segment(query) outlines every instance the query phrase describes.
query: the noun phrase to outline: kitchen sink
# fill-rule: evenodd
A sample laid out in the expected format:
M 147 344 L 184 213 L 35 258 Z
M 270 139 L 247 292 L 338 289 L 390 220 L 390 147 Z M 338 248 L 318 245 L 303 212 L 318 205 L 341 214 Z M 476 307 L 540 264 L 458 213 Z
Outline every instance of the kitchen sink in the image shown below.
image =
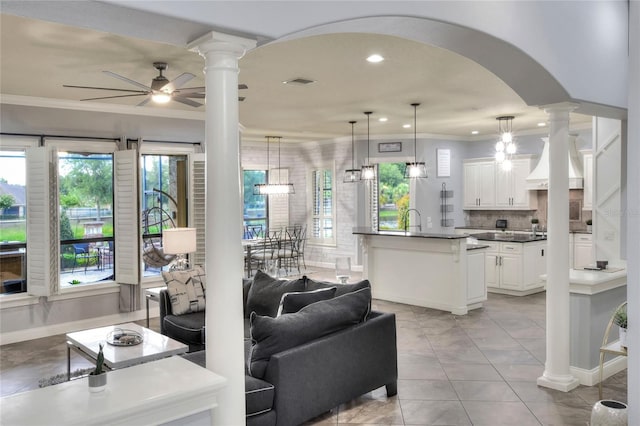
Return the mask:
M 506 232 L 484 232 L 486 233 L 471 234 L 470 236 L 475 238 L 479 240 L 492 241 L 524 242 L 537 241 L 542 240 L 546 240 L 546 236 L 538 235 L 534 236 L 533 234 L 518 234 Z

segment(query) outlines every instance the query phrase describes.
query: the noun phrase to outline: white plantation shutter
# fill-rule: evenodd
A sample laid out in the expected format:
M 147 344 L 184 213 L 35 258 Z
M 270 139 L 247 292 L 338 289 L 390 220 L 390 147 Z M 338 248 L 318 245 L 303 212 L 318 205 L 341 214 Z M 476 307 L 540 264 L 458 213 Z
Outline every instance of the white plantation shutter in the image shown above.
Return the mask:
M 28 278 L 27 289 L 28 294 L 38 296 L 47 296 L 57 293 L 59 281 L 58 273 L 59 269 L 59 247 L 57 185 L 57 151 L 44 147 L 26 149 L 27 171 L 26 175 L 27 197 L 27 267 Z
M 196 228 L 196 252 L 192 254 L 192 265 L 204 265 L 206 256 L 205 239 L 206 201 L 206 154 L 190 154 L 191 164 L 190 168 L 191 172 L 192 221 L 190 225 Z
M 140 265 L 139 252 L 139 234 L 140 230 L 138 208 L 139 203 L 138 190 L 138 155 L 136 150 L 127 150 L 125 151 L 115 151 L 114 156 L 114 201 L 115 267 L 115 278 L 118 283 L 131 284 L 139 284 L 139 269 Z
M 268 195 L 269 211 L 268 210 L 269 219 L 269 228 L 272 230 L 276 230 L 289 225 L 289 195 Z M 279 169 L 272 169 L 269 171 L 268 178 L 269 183 L 285 183 L 289 182 L 289 176 L 288 169 L 284 168 Z

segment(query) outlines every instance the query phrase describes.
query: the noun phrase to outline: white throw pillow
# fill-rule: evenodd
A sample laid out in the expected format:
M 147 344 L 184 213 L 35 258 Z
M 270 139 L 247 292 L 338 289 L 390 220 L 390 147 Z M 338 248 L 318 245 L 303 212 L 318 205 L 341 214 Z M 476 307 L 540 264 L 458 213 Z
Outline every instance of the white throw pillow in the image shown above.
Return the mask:
M 187 313 L 204 311 L 205 307 L 205 296 L 206 276 L 204 270 L 201 266 L 197 266 L 190 270 L 162 272 L 163 278 L 166 284 L 172 307 L 172 311 L 174 315 L 181 315 Z

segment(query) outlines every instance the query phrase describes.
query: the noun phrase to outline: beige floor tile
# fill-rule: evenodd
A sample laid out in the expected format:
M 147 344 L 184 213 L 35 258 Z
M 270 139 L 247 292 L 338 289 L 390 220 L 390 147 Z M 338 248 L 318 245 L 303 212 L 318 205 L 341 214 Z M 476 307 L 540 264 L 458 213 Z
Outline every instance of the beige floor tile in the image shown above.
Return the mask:
M 353 423 L 361 424 L 363 423 L 384 425 L 395 424 L 403 424 L 403 418 L 398 398 L 394 397 L 385 400 L 377 399 L 358 398 L 348 403 L 340 405 L 338 413 L 338 423 L 344 423 L 348 424 Z
M 400 399 L 415 400 L 458 400 L 458 397 L 451 384 L 448 380 L 398 380 L 398 394 Z
M 540 422 L 545 425 L 580 426 L 588 425 L 590 421 L 592 407 L 584 402 L 580 403 L 576 403 L 568 399 L 567 401 L 550 403 L 548 402 L 528 402 L 526 404 Z
M 402 411 L 404 419 L 405 425 L 453 425 L 460 426 L 471 425 L 469 418 L 460 401 L 425 401 L 401 400 Z
M 461 401 L 521 401 L 509 385 L 503 382 L 483 381 L 452 381 L 451 383 Z
M 435 349 L 434 351 L 441 364 L 462 364 L 466 363 L 477 364 L 489 364 L 489 362 L 483 353 L 473 345 L 462 349 Z
M 511 426 L 527 426 L 540 425 L 540 423 L 523 402 L 499 402 L 477 401 L 461 401 L 470 418 L 473 426 L 496 426 L 500 425 Z
M 449 380 L 469 380 L 492 381 L 502 381 L 502 378 L 496 370 L 489 364 L 443 364 L 443 368 Z
M 529 351 L 523 350 L 483 350 L 482 353 L 492 364 L 532 364 L 539 365 L 540 361 L 532 355 Z
M 414 379 L 437 380 L 447 380 L 447 376 L 442 367 L 435 356 L 432 356 L 419 354 L 399 353 L 398 356 L 398 375 L 399 379 Z
M 535 382 L 544 372 L 544 366 L 541 364 L 536 365 L 524 364 L 493 364 L 505 381 L 521 381 L 526 380 Z

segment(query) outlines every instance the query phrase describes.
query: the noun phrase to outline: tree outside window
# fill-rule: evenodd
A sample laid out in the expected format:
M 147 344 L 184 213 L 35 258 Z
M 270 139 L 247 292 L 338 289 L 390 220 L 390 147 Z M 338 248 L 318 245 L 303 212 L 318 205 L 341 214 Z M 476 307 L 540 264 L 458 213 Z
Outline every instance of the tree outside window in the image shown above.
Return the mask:
M 404 176 L 405 163 L 378 163 L 378 177 L 379 181 L 378 186 L 378 208 L 379 230 L 395 230 L 404 229 L 404 222 L 405 214 L 409 207 L 410 196 L 409 195 L 409 181 Z

